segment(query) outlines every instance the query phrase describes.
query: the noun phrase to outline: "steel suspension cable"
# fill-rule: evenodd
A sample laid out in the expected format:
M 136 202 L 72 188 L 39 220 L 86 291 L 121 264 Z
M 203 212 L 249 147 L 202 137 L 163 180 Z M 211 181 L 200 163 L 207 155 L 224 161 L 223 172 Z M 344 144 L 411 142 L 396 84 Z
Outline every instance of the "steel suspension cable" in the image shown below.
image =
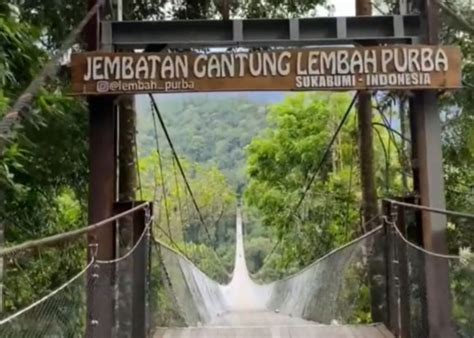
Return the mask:
M 166 219 L 167 223 L 167 232 L 162 228 L 160 224 L 157 224 L 157 226 L 162 233 L 167 237 L 173 247 L 189 260 L 190 259 L 185 252 L 181 250 L 172 235 L 170 223 L 170 215 L 167 198 L 165 186 L 164 173 L 162 161 L 158 131 L 155 114 L 153 114 L 153 108 L 152 106 L 150 111 L 152 116 L 153 123 L 154 135 L 156 146 L 156 152 L 158 156 L 159 167 L 160 175 L 161 180 L 163 189 L 162 190 L 163 199 L 164 199 Z M 155 176 L 154 199 L 156 201 L 157 182 L 158 183 Z M 174 166 L 174 160 L 173 162 L 173 168 Z M 187 245 L 184 243 L 185 247 Z M 176 180 L 176 173 L 175 178 Z M 182 222 L 182 215 L 181 220 Z
M 140 196 L 140 200 L 144 201 L 143 200 L 143 192 L 141 174 L 139 162 L 138 146 L 137 137 L 138 130 L 135 128 L 134 138 L 135 142 L 135 147 L 134 152 L 135 160 L 136 172 L 138 184 L 138 188 Z
M 149 94 L 149 96 L 153 105 L 155 114 L 157 115 L 159 121 L 167 140 L 173 155 L 176 161 L 178 168 L 183 179 L 186 187 L 192 200 L 194 207 L 198 214 L 199 219 L 202 226 L 203 226 L 209 240 L 212 244 L 212 238 L 208 229 L 206 225 L 200 209 L 198 205 L 193 192 L 178 156 L 165 124 L 157 105 L 156 101 L 152 94 Z
M 181 197 L 178 179 L 176 169 L 176 163 L 174 159 L 173 161 L 173 170 L 175 182 L 177 198 L 178 198 L 178 208 L 180 219 L 182 225 L 184 224 L 183 217 L 182 208 Z
M 325 162 L 331 151 L 331 149 L 347 119 L 358 98 L 359 92 L 357 92 L 353 97 L 336 130 L 331 138 L 320 159 L 316 166 L 316 167 L 311 176 L 307 185 L 305 186 L 302 194 L 296 205 L 290 214 L 291 215 L 287 218 L 291 219 L 298 210 L 305 198 L 319 172 L 322 168 Z
M 382 217 L 384 218 L 385 222 L 391 226 L 395 231 L 395 232 L 404 243 L 419 251 L 431 256 L 439 258 L 450 259 L 458 259 L 456 260 L 462 259 L 462 257 L 458 255 L 442 254 L 434 252 L 435 251 L 428 250 L 408 240 L 395 223 L 395 222 L 390 221 L 386 216 Z
M 199 220 L 201 224 L 204 229 L 209 241 L 213 255 L 218 263 L 223 272 L 228 275 L 228 271 L 223 267 L 225 266 L 221 258 L 217 253 L 213 247 L 212 242 L 212 238 L 208 229 L 206 225 L 200 209 L 198 205 L 188 180 L 174 146 L 170 136 L 155 99 L 153 95 L 149 94 L 152 104 L 155 113 L 159 121 L 161 126 L 169 145 L 181 175 L 185 184 L 187 190 L 192 200 L 194 207 L 198 214 Z
M 88 23 L 98 12 L 105 0 L 98 0 L 76 27 L 72 30 L 38 75 L 32 80 L 28 86 L 5 115 L 0 122 L 0 156 L 4 153 L 7 142 L 13 137 L 16 128 L 22 121 L 22 119 L 27 118 L 30 111 L 28 110 L 34 98 L 43 86 L 47 79 L 57 74 L 60 67 L 60 59 L 73 45 Z
M 349 173 L 349 184 L 347 194 L 346 208 L 344 218 L 345 230 L 346 234 L 349 234 L 348 228 L 349 212 L 350 201 L 352 193 L 353 183 L 354 156 L 354 152 L 351 148 L 350 166 Z M 358 115 L 354 115 L 354 120 L 356 120 Z M 357 120 L 356 122 L 355 126 L 356 124 L 357 126 Z M 348 237 L 346 237 L 347 241 Z
M 70 240 L 85 234 L 96 230 L 104 226 L 108 225 L 112 222 L 120 219 L 139 210 L 144 209 L 149 207 L 149 203 L 143 203 L 139 205 L 123 212 L 98 222 L 82 228 L 50 236 L 35 240 L 27 241 L 23 243 L 9 247 L 1 249 L 0 252 L 0 257 L 8 255 L 21 251 L 29 250 L 35 248 L 51 245 L 60 242 Z
M 403 202 L 391 199 L 386 198 L 382 200 L 385 201 L 391 204 L 418 210 L 430 212 L 440 214 L 452 216 L 456 217 L 460 217 L 474 220 L 474 214 L 467 213 L 463 212 L 453 211 L 450 210 L 431 207 L 415 204 Z
M 165 209 L 166 222 L 167 222 L 168 237 L 172 240 L 172 236 L 170 222 L 170 214 L 168 206 L 168 202 L 166 193 L 166 189 L 164 177 L 163 163 L 161 153 L 159 139 L 158 131 L 155 114 L 153 112 L 153 105 L 151 111 L 153 123 L 154 135 L 156 146 L 156 151 L 158 158 L 159 168 L 162 188 L 162 192 Z M 154 189 L 156 193 L 157 188 L 156 185 Z M 155 179 L 155 184 L 158 182 Z
M 324 151 L 323 154 L 318 162 L 312 175 L 309 180 L 309 183 L 305 186 L 302 194 L 296 205 L 288 215 L 287 220 L 290 220 L 298 210 L 304 200 L 314 181 L 317 175 L 322 168 L 326 160 L 330 153 L 331 149 L 344 125 L 358 98 L 359 92 L 357 92 L 353 97 L 341 120 L 329 142 Z M 270 251 L 270 252 L 265 258 L 260 269 L 262 269 L 269 260 L 277 248 L 281 244 L 282 238 L 281 236 Z M 306 176 L 305 181 L 308 180 Z

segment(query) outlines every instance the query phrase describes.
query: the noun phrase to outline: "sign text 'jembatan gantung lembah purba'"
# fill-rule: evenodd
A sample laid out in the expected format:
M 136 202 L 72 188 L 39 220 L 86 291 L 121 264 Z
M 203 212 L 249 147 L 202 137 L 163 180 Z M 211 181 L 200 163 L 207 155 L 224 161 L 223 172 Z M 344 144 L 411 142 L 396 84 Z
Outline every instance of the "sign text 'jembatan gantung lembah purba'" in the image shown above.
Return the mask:
M 74 54 L 72 58 L 73 94 L 86 95 L 160 92 L 251 91 L 265 90 L 280 91 L 387 89 L 453 89 L 461 86 L 461 53 L 457 47 L 426 46 L 392 46 L 384 47 L 291 49 L 254 52 L 202 53 L 104 53 L 98 52 Z

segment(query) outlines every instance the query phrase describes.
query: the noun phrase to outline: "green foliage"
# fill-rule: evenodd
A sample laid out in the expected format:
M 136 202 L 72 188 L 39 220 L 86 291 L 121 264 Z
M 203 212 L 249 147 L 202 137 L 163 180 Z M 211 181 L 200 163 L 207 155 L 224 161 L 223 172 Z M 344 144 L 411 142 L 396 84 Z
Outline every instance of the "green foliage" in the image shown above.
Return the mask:
M 260 210 L 263 225 L 275 227 L 283 240 L 283 259 L 286 263 L 295 262 L 301 267 L 351 237 L 353 233 L 359 231 L 351 226 L 357 219 L 357 184 L 354 155 L 357 143 L 354 120 L 350 119 L 348 124 L 344 128 L 327 162 L 323 166 L 311 189 L 308 193 L 298 213 L 292 214 L 310 174 L 322 155 L 331 135 L 349 104 L 350 98 L 347 94 L 324 95 L 320 94 L 288 96 L 283 103 L 271 107 L 269 117 L 270 128 L 260 137 L 253 140 L 248 149 L 248 172 L 250 180 L 245 196 L 248 204 Z M 350 180 L 353 186 L 350 192 L 347 188 Z M 301 244 L 296 247 L 292 245 L 295 241 Z
M 0 173 L 1 205 L 0 213 L 5 231 L 5 242 L 10 245 L 73 229 L 84 225 L 85 200 L 87 173 L 87 122 L 85 113 L 81 103 L 63 95 L 60 81 L 48 83 L 48 88 L 39 94 L 31 108 L 34 112 L 33 117 L 25 121 L 17 136 L 3 155 Z M 62 284 L 80 270 L 86 262 L 84 242 L 79 242 L 62 248 L 63 252 L 59 253 L 57 248 L 44 249 L 9 259 L 4 268 L 4 309 L 7 313 L 24 307 Z M 4 115 L 8 107 L 25 87 L 36 73 L 46 57 L 46 51 L 39 48 L 40 30 L 27 22 L 21 21 L 15 6 L 0 6 L 0 116 Z
M 265 107 L 242 97 L 223 97 L 207 94 L 187 96 L 183 101 L 182 96 L 173 98 L 162 97 L 158 98 L 159 106 L 178 153 L 184 155 L 191 161 L 211 166 L 217 166 L 225 175 L 233 186 L 237 189 L 241 188 L 245 183 L 245 155 L 244 148 L 259 131 L 265 127 Z M 139 143 L 143 153 L 147 154 L 153 152 L 155 148 L 153 126 L 147 97 L 138 102 L 142 106 L 143 113 L 138 115 L 139 135 Z M 166 141 L 160 132 L 160 144 L 165 145 Z
M 163 241 L 168 243 L 181 251 L 205 272 L 217 280 L 224 281 L 228 279 L 228 271 L 231 271 L 233 262 L 233 239 L 230 235 L 235 225 L 235 215 L 236 197 L 232 188 L 227 182 L 226 178 L 217 168 L 203 166 L 196 163 L 189 162 L 183 158 L 180 159 L 202 216 L 202 222 L 175 163 L 170 154 L 162 154 L 159 158 L 156 152 L 140 159 L 140 169 L 145 200 L 155 200 L 155 214 L 154 235 Z M 163 168 L 163 174 L 159 171 Z

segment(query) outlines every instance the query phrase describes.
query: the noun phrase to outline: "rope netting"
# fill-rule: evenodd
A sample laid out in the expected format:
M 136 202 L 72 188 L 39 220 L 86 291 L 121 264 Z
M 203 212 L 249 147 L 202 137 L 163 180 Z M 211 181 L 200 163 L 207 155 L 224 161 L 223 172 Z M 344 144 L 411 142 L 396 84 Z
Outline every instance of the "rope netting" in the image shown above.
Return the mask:
M 115 259 L 107 261 L 97 260 L 94 255 L 97 247 L 88 245 L 85 239 L 81 238 L 66 245 L 23 251 L 15 251 L 3 257 L 5 266 L 3 280 L 4 307 L 0 313 L 0 337 L 75 337 L 93 333 L 85 330 L 93 330 L 100 323 L 104 321 L 113 323 L 113 337 L 132 337 L 132 323 L 134 319 L 133 311 L 138 294 L 142 293 L 141 304 L 149 297 L 146 295 L 149 257 L 149 221 L 140 236 Z M 109 302 L 114 309 L 113 313 L 98 311 L 105 302 Z M 123 244 L 128 240 L 118 235 L 117 242 Z M 87 264 L 88 250 L 90 259 Z
M 291 316 L 298 317 L 324 324 L 349 324 L 370 323 L 370 291 L 369 270 L 374 263 L 383 261 L 383 253 L 380 246 L 373 244 L 380 243 L 383 239 L 382 227 L 376 229 L 319 259 L 298 273 L 270 284 L 271 295 L 268 307 Z M 376 280 L 383 285 L 383 276 L 381 275 Z M 382 275 L 386 271 L 380 270 Z
M 87 272 L 92 267 L 92 261 L 87 262 L 87 244 L 85 239 L 80 238 L 72 242 L 62 243 L 58 246 L 37 248 L 27 251 L 15 251 L 2 257 L 3 263 L 3 282 L 2 289 L 3 301 L 0 313 L 0 337 L 71 337 L 85 326 L 86 314 L 86 291 L 90 284 Z
M 474 337 L 474 324 L 472 320 L 474 312 L 474 256 L 470 248 L 459 248 L 458 254 L 443 254 L 426 250 L 409 239 L 407 234 L 402 232 L 394 223 L 389 221 L 388 223 L 391 228 L 392 235 L 393 259 L 394 263 L 393 276 L 396 281 L 395 295 L 398 300 L 397 307 L 400 315 L 401 329 L 410 332 L 412 337 L 424 337 L 429 335 L 429 326 L 425 319 L 427 310 L 431 307 L 428 289 L 433 282 L 432 277 L 435 270 L 437 276 L 442 276 L 442 282 L 449 286 L 447 291 L 436 289 L 436 296 L 442 296 L 445 292 L 448 300 L 444 306 L 451 312 L 450 323 L 457 337 L 466 338 Z M 412 231 L 414 225 L 408 222 L 407 232 Z M 469 226 L 474 226 L 473 220 L 468 220 Z M 408 215 L 414 216 L 414 212 L 409 212 Z
M 375 259 L 381 260 L 381 256 L 374 253 L 374 243 L 384 238 L 381 226 L 375 230 L 318 260 L 297 274 L 270 284 L 262 285 L 255 285 L 258 294 L 265 299 L 267 311 L 277 312 L 322 323 L 356 323 L 365 322 L 371 322 L 370 318 L 360 315 L 370 312 L 369 278 L 368 274 L 370 262 Z M 198 326 L 208 323 L 217 317 L 222 316 L 231 311 L 231 305 L 225 295 L 227 285 L 220 285 L 208 277 L 177 251 L 159 242 L 155 242 L 151 251 L 152 279 L 150 295 L 155 298 L 155 306 L 151 306 L 152 327 Z
M 429 269 L 441 269 L 446 272 L 446 277 L 449 284 L 450 299 L 452 303 L 451 306 L 451 314 L 452 324 L 456 333 L 457 337 L 467 338 L 474 337 L 474 324 L 472 320 L 474 313 L 474 291 L 473 287 L 474 279 L 474 259 L 470 258 L 447 258 L 437 257 L 419 250 L 407 244 L 398 237 L 396 240 L 399 250 L 405 249 L 407 258 L 407 281 L 406 286 L 398 289 L 400 300 L 406 299 L 406 308 L 403 309 L 402 314 L 407 310 L 409 321 L 409 326 L 413 337 L 425 337 L 429 334 L 427 323 L 423 320 L 424 316 L 424 312 L 430 305 L 428 301 L 426 289 L 429 282 Z M 446 307 L 450 306 L 446 303 Z
M 4 298 L 0 321 L 0 337 L 72 337 L 86 335 L 99 323 L 111 322 L 113 337 L 133 337 L 134 321 L 139 320 L 135 311 L 136 302 L 141 302 L 147 332 L 151 335 L 162 327 L 198 326 L 207 324 L 217 317 L 224 316 L 231 311 L 226 293 L 226 285 L 221 285 L 209 278 L 190 261 L 176 250 L 159 241 L 150 238 L 150 220 L 142 233 L 115 260 L 103 261 L 94 259 L 87 261 L 88 250 L 95 251 L 82 238 L 63 246 L 47 247 L 26 253 L 15 251 L 4 257 L 5 267 L 3 294 Z M 298 273 L 266 285 L 257 285 L 259 295 L 265 298 L 266 310 L 288 316 L 302 318 L 323 324 L 349 324 L 372 323 L 373 287 L 386 291 L 388 280 L 386 248 L 390 240 L 396 251 L 391 261 L 396 268 L 393 277 L 400 314 L 407 317 L 413 337 L 427 337 L 427 327 L 423 320 L 426 309 L 426 275 L 430 266 L 445 268 L 449 278 L 452 303 L 452 321 L 459 337 L 472 337 L 474 332 L 471 317 L 474 312 L 473 294 L 474 264 L 472 257 L 435 255 L 411 243 L 393 228 L 392 235 L 388 236 L 387 228 L 379 227 L 319 259 Z M 110 302 L 114 310 L 110 313 L 98 311 L 105 302 Z M 55 265 L 47 265 L 49 257 L 59 257 Z M 130 238 L 119 237 L 117 242 L 130 244 Z M 406 261 L 406 278 L 399 268 Z

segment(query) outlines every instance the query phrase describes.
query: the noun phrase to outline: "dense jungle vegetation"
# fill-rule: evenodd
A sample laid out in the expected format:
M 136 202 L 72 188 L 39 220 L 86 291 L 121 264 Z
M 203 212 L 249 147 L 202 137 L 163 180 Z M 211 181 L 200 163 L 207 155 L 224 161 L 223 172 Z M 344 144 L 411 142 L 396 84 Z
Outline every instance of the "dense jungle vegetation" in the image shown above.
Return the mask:
M 319 93 L 297 94 L 272 93 L 268 94 L 213 94 L 157 96 L 158 103 L 202 213 L 207 230 L 202 226 L 162 132 L 158 127 L 158 150 L 150 105 L 146 96 L 137 98 L 139 162 L 142 198 L 156 201 L 155 235 L 181 251 L 213 278 L 225 282 L 233 265 L 235 207 L 241 202 L 245 217 L 247 257 L 250 270 L 258 280 L 271 280 L 299 270 L 327 252 L 365 232 L 360 221 L 361 193 L 359 167 L 357 121 L 352 113 L 295 217 L 289 217 L 299 198 L 308 173 L 321 156 L 330 138 L 352 98 L 352 93 Z M 85 101 L 67 95 L 69 83 L 68 69 L 64 65 L 58 77 L 49 81 L 34 102 L 32 117 L 25 121 L 3 155 L 0 169 L 0 212 L 5 246 L 81 227 L 87 223 L 88 151 L 88 121 Z M 0 0 L 0 117 L 4 115 L 63 39 L 86 12 L 83 4 L 49 0 Z M 446 196 L 448 209 L 473 213 L 474 202 L 474 36 L 451 18 L 443 18 L 442 43 L 461 46 L 463 56 L 464 89 L 440 95 Z M 399 111 L 406 93 L 375 93 L 374 98 L 374 114 L 376 179 L 379 197 L 398 196 L 411 192 L 410 141 L 408 117 Z M 63 283 L 86 264 L 85 242 L 61 248 L 45 249 L 31 258 L 5 260 L 3 267 L 3 309 L 9 312 L 20 309 Z M 217 2 L 171 1 L 170 12 L 163 12 L 163 0 L 144 7 L 128 1 L 128 18 L 168 17 L 191 18 L 220 17 L 221 9 Z M 253 0 L 244 3 L 232 2 L 231 13 L 249 17 L 285 17 L 310 13 L 323 0 L 309 0 L 293 2 L 273 1 L 268 6 Z M 473 255 L 474 224 L 461 219 L 449 219 L 448 245 L 451 254 Z M 452 276 L 457 297 L 469 300 L 456 309 L 465 326 L 472 324 L 474 285 L 472 280 L 460 270 Z M 474 10 L 468 0 L 453 0 L 448 2 L 474 24 Z M 383 126 L 386 122 L 395 129 L 395 134 Z

